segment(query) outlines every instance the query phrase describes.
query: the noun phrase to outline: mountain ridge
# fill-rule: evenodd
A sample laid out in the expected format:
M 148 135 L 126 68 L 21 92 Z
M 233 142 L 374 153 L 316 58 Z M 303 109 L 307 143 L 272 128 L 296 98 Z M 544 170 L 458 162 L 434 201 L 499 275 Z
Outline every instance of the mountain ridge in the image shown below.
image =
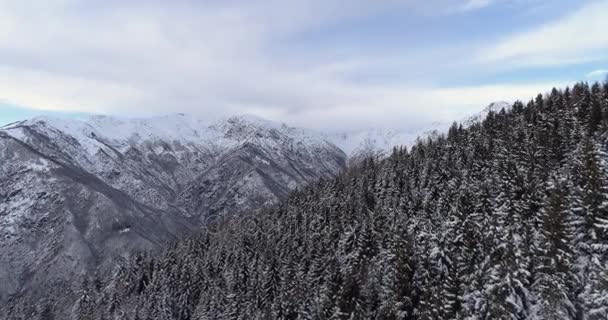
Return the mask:
M 0 231 L 0 301 L 10 299 L 14 307 L 23 299 L 40 299 L 63 291 L 76 292 L 78 279 L 94 270 L 109 272 L 113 260 L 125 258 L 129 252 L 157 250 L 166 244 L 195 232 L 208 218 L 247 212 L 276 203 L 295 189 L 325 177 L 333 176 L 345 169 L 349 161 L 358 161 L 368 156 L 385 157 L 395 146 L 412 144 L 419 135 L 392 130 L 370 130 L 351 135 L 325 133 L 289 126 L 250 115 L 227 117 L 219 120 L 207 121 L 181 114 L 153 118 L 123 119 L 106 116 L 92 116 L 82 120 L 41 117 L 11 123 L 0 128 L 0 159 L 4 164 L 0 171 Z
M 422 140 L 410 149 L 397 149 L 384 160 L 367 159 L 335 178 L 325 179 L 291 194 L 286 201 L 233 222 L 227 228 L 205 233 L 172 245 L 161 255 L 149 258 L 135 258 L 133 262 L 118 266 L 102 287 L 83 286 L 74 313 L 90 319 L 124 318 L 129 319 L 405 319 L 606 319 L 608 312 L 608 177 L 608 104 L 608 86 L 580 84 L 542 96 L 526 105 L 517 101 L 508 112 L 499 112 L 469 126 L 452 126 L 446 135 Z M 488 113 L 496 112 L 497 106 L 490 106 Z
M 111 142 L 118 142 L 123 145 L 130 141 L 157 140 L 217 144 L 217 140 L 228 143 L 230 134 L 235 127 L 240 127 L 240 134 L 260 131 L 280 130 L 290 133 L 293 138 L 319 143 L 326 142 L 332 143 L 343 151 L 350 157 L 356 157 L 367 148 L 372 148 L 376 151 L 389 151 L 396 146 L 412 146 L 417 139 L 436 132 L 446 132 L 451 123 L 435 122 L 423 130 L 415 130 L 383 129 L 377 128 L 347 131 L 327 132 L 297 127 L 292 127 L 282 122 L 271 121 L 251 114 L 240 114 L 212 119 L 207 119 L 183 113 L 175 113 L 159 116 L 136 118 L 120 117 L 105 115 L 92 115 L 71 119 L 48 116 L 40 116 L 10 123 L 0 127 L 0 130 L 10 130 L 20 126 L 30 126 L 39 123 L 44 123 L 74 137 L 81 142 L 95 139 L 98 135 Z M 491 103 L 481 111 L 461 119 L 457 121 L 467 127 L 486 118 L 489 112 L 498 112 L 502 109 L 510 110 L 512 103 L 501 101 Z M 101 147 L 99 141 L 90 147 Z M 245 137 L 239 139 L 242 143 Z
M 253 210 L 276 202 L 295 188 L 342 171 L 346 164 L 346 154 L 323 140 L 309 139 L 306 132 L 268 124 L 252 118 L 230 118 L 223 122 L 218 122 L 199 133 L 199 123 L 184 116 L 147 120 L 126 121 L 97 116 L 87 121 L 37 118 L 6 125 L 0 131 L 0 229 L 0 301 L 17 307 L 22 300 L 43 299 L 65 292 L 76 292 L 79 278 L 96 270 L 101 273 L 108 272 L 116 259 L 122 259 L 132 252 L 157 250 L 174 241 L 199 230 L 209 215 L 227 215 Z M 66 294 L 64 304 L 74 297 Z M 164 130 L 176 127 L 176 132 Z

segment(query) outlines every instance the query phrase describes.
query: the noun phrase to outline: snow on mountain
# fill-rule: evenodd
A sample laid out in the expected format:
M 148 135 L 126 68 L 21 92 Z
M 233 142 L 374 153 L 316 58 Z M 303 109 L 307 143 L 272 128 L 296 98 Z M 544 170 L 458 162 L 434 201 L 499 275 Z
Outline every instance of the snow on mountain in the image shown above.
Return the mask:
M 437 122 L 432 124 L 426 129 L 417 131 L 405 129 L 401 130 L 391 129 L 373 129 L 350 132 L 343 132 L 326 135 L 326 139 L 334 144 L 344 151 L 351 161 L 356 161 L 364 157 L 369 156 L 382 157 L 387 155 L 392 151 L 394 147 L 410 147 L 416 143 L 419 139 L 423 139 L 447 131 L 449 124 Z
M 513 104 L 508 102 L 502 101 L 498 101 L 490 104 L 480 112 L 476 114 L 469 116 L 465 118 L 460 121 L 464 126 L 470 126 L 474 124 L 483 121 L 487 117 L 490 112 L 499 113 L 503 108 L 506 112 L 512 109 Z
M 205 120 L 185 114 L 175 114 L 161 117 L 141 118 L 121 118 L 97 115 L 81 119 L 64 119 L 48 117 L 39 117 L 11 124 L 0 129 L 10 134 L 16 138 L 24 138 L 19 128 L 28 127 L 35 127 L 48 133 L 59 131 L 63 134 L 75 138 L 81 145 L 86 146 L 89 154 L 93 155 L 108 145 L 120 150 L 135 145 L 145 142 L 163 141 L 168 142 L 179 142 L 183 144 L 205 144 L 220 147 L 230 147 L 251 139 L 270 140 L 268 134 L 275 133 L 283 134 L 296 141 L 317 144 L 326 143 L 320 134 L 310 130 L 290 127 L 250 115 L 233 116 L 212 121 Z
M 390 150 L 395 146 L 403 145 L 403 144 L 411 142 L 418 135 L 401 132 L 394 130 L 370 129 L 372 130 L 368 130 L 353 132 L 345 132 L 327 136 L 328 139 L 338 146 L 350 157 L 352 157 L 360 153 L 364 153 Z
M 47 134 L 57 136 L 52 131 L 58 131 L 75 139 L 84 147 L 89 155 L 94 155 L 99 151 L 110 146 L 122 152 L 132 146 L 140 143 L 157 141 L 176 142 L 186 145 L 192 144 L 205 145 L 211 148 L 222 148 L 233 147 L 250 139 L 260 138 L 260 132 L 269 133 L 275 132 L 283 134 L 298 142 L 320 145 L 326 143 L 334 144 L 350 157 L 357 157 L 362 154 L 386 153 L 396 146 L 411 146 L 421 137 L 447 131 L 450 124 L 444 123 L 434 123 L 428 129 L 419 131 L 374 128 L 366 130 L 332 133 L 327 133 L 301 128 L 290 127 L 285 124 L 271 121 L 252 115 L 238 115 L 215 120 L 204 119 L 184 114 L 172 114 L 164 116 L 145 118 L 122 118 L 100 115 L 95 115 L 80 119 L 65 119 L 49 117 L 38 117 L 8 125 L 0 129 L 18 139 L 24 138 L 24 134 L 20 128 L 34 126 L 43 130 L 47 129 Z M 503 109 L 510 110 L 512 103 L 498 101 L 492 103 L 480 112 L 459 121 L 466 126 L 484 120 L 491 111 L 498 112 Z
M 93 116 L 82 119 L 63 119 L 47 117 L 39 117 L 11 124 L 0 128 L 0 134 L 4 135 L 4 144 L 11 145 L 10 151 L 20 145 L 39 154 L 34 161 L 51 161 L 55 166 L 76 168 L 101 179 L 104 183 L 125 193 L 134 200 L 163 209 L 169 208 L 182 192 L 200 176 L 222 164 L 239 150 L 248 150 L 256 155 L 240 155 L 249 162 L 238 164 L 250 166 L 250 170 L 259 169 L 254 162 L 261 161 L 285 168 L 280 170 L 287 178 L 280 178 L 288 190 L 328 174 L 335 174 L 344 167 L 345 155 L 322 134 L 311 130 L 296 128 L 248 115 L 231 117 L 210 121 L 182 114 L 140 119 L 126 119 L 107 116 Z M 31 160 L 19 159 L 22 155 L 3 151 L 4 160 L 26 165 Z M 302 167 L 293 166 L 297 161 Z
M 196 231 L 208 218 L 247 212 L 274 203 L 286 197 L 291 190 L 326 176 L 335 175 L 346 167 L 347 161 L 355 161 L 366 156 L 386 156 L 396 146 L 411 146 L 417 139 L 447 131 L 449 125 L 439 123 L 422 132 L 376 129 L 353 132 L 327 133 L 294 127 L 248 115 L 242 115 L 213 120 L 180 114 L 149 118 L 121 118 L 106 116 L 92 116 L 80 119 L 67 119 L 40 117 L 13 123 L 0 128 L 0 272 L 0 304 L 19 297 L 39 298 L 63 292 L 75 292 L 78 278 L 90 271 L 109 272 L 112 261 L 126 256 L 129 252 L 155 250 L 167 243 Z M 510 107 L 508 103 L 494 103 L 477 115 L 465 119 L 465 123 L 473 123 L 486 117 L 489 112 Z
M 200 228 L 210 216 L 224 216 L 252 210 L 277 202 L 294 189 L 323 177 L 336 174 L 345 168 L 347 155 L 316 132 L 287 126 L 251 116 L 237 116 L 211 121 L 178 114 L 145 119 L 126 119 L 104 116 L 96 116 L 80 119 L 64 119 L 41 117 L 14 123 L 0 128 L 0 293 L 0 306 L 9 299 L 31 295 L 41 299 L 48 295 L 77 291 L 78 278 L 89 270 L 110 271 L 111 261 L 121 258 L 130 252 L 155 250 Z

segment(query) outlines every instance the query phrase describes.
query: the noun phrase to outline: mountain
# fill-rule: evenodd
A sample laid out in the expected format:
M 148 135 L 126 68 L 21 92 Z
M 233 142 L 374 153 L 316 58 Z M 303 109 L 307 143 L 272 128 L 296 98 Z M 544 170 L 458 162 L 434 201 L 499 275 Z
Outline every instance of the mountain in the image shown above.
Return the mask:
M 488 115 L 492 112 L 494 113 L 498 113 L 504 110 L 507 112 L 511 110 L 513 104 L 508 102 L 502 101 L 497 101 L 490 104 L 480 112 L 476 114 L 469 116 L 465 118 L 460 121 L 461 124 L 466 127 L 471 126 L 477 123 L 479 123 L 486 119 Z
M 483 121 L 449 129 L 448 134 L 421 141 L 411 148 L 397 150 L 384 160 L 367 159 L 332 179 L 325 179 L 291 194 L 284 202 L 251 214 L 214 232 L 207 232 L 174 244 L 158 257 L 135 256 L 131 262 L 117 265 L 112 275 L 99 286 L 83 284 L 73 312 L 82 319 L 170 319 L 189 320 L 218 319 L 572 319 L 600 320 L 608 318 L 608 116 L 608 86 L 581 84 L 537 98 L 526 106 L 517 101 L 507 112 L 490 112 Z
M 418 139 L 436 135 L 438 133 L 447 131 L 449 125 L 439 123 L 435 123 L 429 128 L 423 131 L 396 130 L 394 129 L 373 129 L 357 131 L 326 134 L 326 139 L 336 145 L 347 154 L 348 158 L 351 162 L 356 163 L 368 157 L 374 157 L 381 158 L 387 156 L 392 152 L 393 148 L 402 146 L 407 147 L 414 145 Z
M 294 190 L 324 177 L 334 176 L 346 168 L 347 163 L 355 165 L 367 157 L 385 158 L 395 146 L 412 146 L 419 136 L 437 136 L 439 132 L 447 131 L 447 125 L 435 124 L 426 133 L 377 129 L 356 132 L 326 133 L 293 127 L 246 115 L 206 121 L 183 113 L 160 117 L 140 119 L 93 116 L 79 120 L 39 117 L 10 124 L 0 128 L 0 210 L 0 302 L 18 307 L 22 301 L 43 300 L 60 292 L 76 292 L 80 277 L 97 273 L 104 274 L 110 271 L 116 260 L 127 259 L 133 252 L 157 250 L 176 240 L 197 232 L 210 221 L 241 213 L 246 214 L 284 199 Z M 66 306 L 74 295 L 58 295 L 66 300 L 53 303 Z
M 120 119 L 97 115 L 80 121 L 40 117 L 11 124 L 0 128 L 0 286 L 0 300 L 4 306 L 10 298 L 16 306 L 20 301 L 58 296 L 70 299 L 69 295 L 58 295 L 62 292 L 73 292 L 81 275 L 108 271 L 115 260 L 137 251 L 156 250 L 171 242 L 197 231 L 211 217 L 250 211 L 276 202 L 298 187 L 317 180 L 321 177 L 335 175 L 345 168 L 346 156 L 341 150 L 312 131 L 289 127 L 250 116 L 238 116 L 207 122 L 183 114 L 147 119 Z

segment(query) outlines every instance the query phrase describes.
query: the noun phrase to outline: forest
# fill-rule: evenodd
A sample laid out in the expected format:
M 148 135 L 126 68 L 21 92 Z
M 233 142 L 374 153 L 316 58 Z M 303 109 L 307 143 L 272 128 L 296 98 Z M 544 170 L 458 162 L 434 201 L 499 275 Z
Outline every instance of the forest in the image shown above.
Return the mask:
M 579 83 L 570 88 L 555 89 L 525 104 L 517 101 L 511 109 L 489 114 L 485 120 L 467 127 L 455 123 L 445 136 L 422 139 L 410 149 L 396 148 L 387 159 L 369 158 L 336 177 L 325 179 L 294 192 L 286 201 L 272 207 L 234 217 L 215 217 L 203 233 L 172 245 L 160 255 L 138 254 L 117 265 L 111 277 L 84 278 L 73 313 L 74 319 L 93 320 L 313 319 L 469 319 L 608 319 L 608 81 L 604 83 Z M 14 312 L 28 319 L 27 305 Z

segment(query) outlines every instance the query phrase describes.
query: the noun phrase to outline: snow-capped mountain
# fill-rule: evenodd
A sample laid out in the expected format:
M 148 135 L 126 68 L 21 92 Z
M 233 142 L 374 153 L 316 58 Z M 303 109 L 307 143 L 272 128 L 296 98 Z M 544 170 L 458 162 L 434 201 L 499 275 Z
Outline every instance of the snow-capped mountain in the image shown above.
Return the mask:
M 13 306 L 18 306 L 20 297 L 39 298 L 63 292 L 75 292 L 79 286 L 78 278 L 94 271 L 109 272 L 114 260 L 135 251 L 156 250 L 164 244 L 192 233 L 200 228 L 208 218 L 246 212 L 277 202 L 295 188 L 339 172 L 350 162 L 371 155 L 378 156 L 387 155 L 394 146 L 411 146 L 418 138 L 444 132 L 450 125 L 436 124 L 424 132 L 414 132 L 378 129 L 344 133 L 326 133 L 293 127 L 252 116 L 235 116 L 212 121 L 181 114 L 142 119 L 124 119 L 106 116 L 93 116 L 79 120 L 38 117 L 0 127 L 0 302 L 11 300 Z M 492 104 L 480 114 L 465 120 L 469 123 L 483 119 L 489 113 L 507 105 Z
M 485 108 L 480 112 L 476 114 L 467 117 L 459 121 L 466 127 L 482 121 L 487 117 L 490 112 L 498 113 L 502 110 L 508 111 L 512 109 L 513 104 L 508 102 L 502 101 L 497 101 L 492 103 Z
M 249 116 L 240 116 L 207 122 L 183 114 L 147 119 L 119 119 L 111 117 L 96 116 L 81 120 L 37 118 L 7 125 L 0 129 L 0 268 L 0 301 L 16 299 L 25 294 L 43 298 L 50 294 L 76 290 L 79 276 L 100 266 L 102 272 L 108 271 L 112 260 L 130 252 L 160 248 L 164 244 L 196 231 L 210 215 L 223 215 L 251 210 L 273 203 L 286 196 L 290 190 L 325 176 L 336 174 L 346 166 L 346 154 L 313 131 L 290 127 Z
M 372 129 L 359 131 L 334 133 L 326 135 L 326 139 L 340 148 L 348 157 L 349 161 L 354 162 L 369 156 L 380 157 L 387 156 L 392 151 L 394 147 L 400 147 L 402 146 L 409 147 L 415 144 L 418 139 L 434 136 L 449 129 L 449 124 L 439 123 L 433 123 L 428 129 L 421 131 L 386 129 Z

